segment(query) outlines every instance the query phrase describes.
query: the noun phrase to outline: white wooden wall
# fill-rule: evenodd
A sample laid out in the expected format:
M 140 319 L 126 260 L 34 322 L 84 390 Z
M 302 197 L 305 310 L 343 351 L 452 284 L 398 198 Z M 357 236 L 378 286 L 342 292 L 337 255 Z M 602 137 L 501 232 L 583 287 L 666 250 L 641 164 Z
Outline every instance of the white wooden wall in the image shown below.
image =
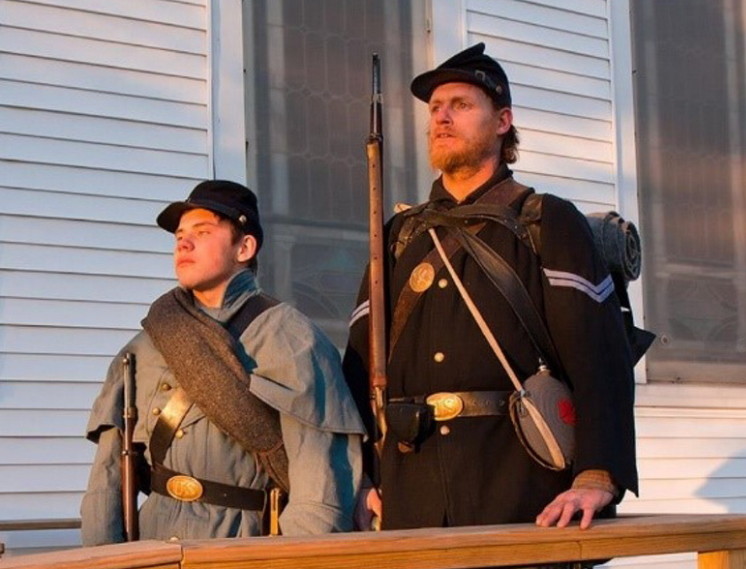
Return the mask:
M 545 0 L 432 0 L 434 63 L 439 63 L 463 48 L 483 40 L 489 53 L 502 63 L 511 81 L 515 122 L 521 134 L 520 159 L 514 168 L 520 181 L 573 200 L 584 211 L 619 209 L 629 219 L 637 220 L 634 144 L 628 1 L 622 0 Z M 746 389 L 709 383 L 691 386 L 646 384 L 642 372 L 637 391 L 638 466 L 641 478 L 641 497 L 627 496 L 620 509 L 621 513 L 746 513 Z M 693 554 L 614 560 L 608 566 L 659 569 L 695 569 L 696 563 Z M 639 280 L 630 295 L 640 303 Z M 640 305 L 635 309 L 639 318 L 642 313 Z
M 208 82 L 209 18 L 206 0 L 0 0 L 0 520 L 76 517 L 94 446 L 83 439 L 88 412 L 112 355 L 133 335 L 152 300 L 172 285 L 169 235 L 154 226 L 154 218 L 166 202 L 184 198 L 196 181 L 210 176 L 212 157 L 210 91 Z M 0 534 L 8 548 L 78 544 L 78 531 Z

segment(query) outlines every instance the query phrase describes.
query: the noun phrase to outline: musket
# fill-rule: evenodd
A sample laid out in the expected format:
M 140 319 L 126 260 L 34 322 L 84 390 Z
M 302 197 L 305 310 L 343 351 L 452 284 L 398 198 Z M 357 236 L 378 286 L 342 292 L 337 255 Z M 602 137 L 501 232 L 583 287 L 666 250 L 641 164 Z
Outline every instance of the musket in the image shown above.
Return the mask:
M 384 286 L 384 255 L 385 249 L 383 237 L 383 186 L 382 165 L 383 145 L 382 122 L 382 100 L 379 55 L 374 53 L 372 57 L 372 95 L 370 109 L 370 132 L 366 145 L 368 165 L 370 246 L 369 273 L 369 373 L 370 396 L 377 432 L 374 437 L 379 453 L 386 430 L 384 415 L 386 400 L 386 314 Z
M 129 352 L 124 355 L 122 360 L 124 387 L 124 395 L 123 418 L 124 425 L 123 442 L 121 457 L 122 499 L 123 511 L 123 518 L 126 541 L 137 541 L 139 537 L 139 527 L 137 502 L 138 492 L 137 469 L 138 453 L 133 440 L 134 430 L 137 419 L 137 409 L 135 401 L 135 355 Z

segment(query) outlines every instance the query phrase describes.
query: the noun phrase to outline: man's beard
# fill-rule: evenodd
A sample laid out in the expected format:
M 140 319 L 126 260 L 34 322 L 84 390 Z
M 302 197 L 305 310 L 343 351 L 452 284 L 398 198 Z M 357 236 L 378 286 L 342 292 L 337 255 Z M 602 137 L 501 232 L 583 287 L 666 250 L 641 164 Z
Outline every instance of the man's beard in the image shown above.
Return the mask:
M 463 147 L 459 149 L 434 149 L 431 142 L 429 152 L 432 167 L 446 174 L 453 174 L 460 171 L 475 171 L 482 167 L 486 161 L 497 154 L 499 146 L 499 139 L 495 136 L 481 134 L 475 138 L 464 141 Z

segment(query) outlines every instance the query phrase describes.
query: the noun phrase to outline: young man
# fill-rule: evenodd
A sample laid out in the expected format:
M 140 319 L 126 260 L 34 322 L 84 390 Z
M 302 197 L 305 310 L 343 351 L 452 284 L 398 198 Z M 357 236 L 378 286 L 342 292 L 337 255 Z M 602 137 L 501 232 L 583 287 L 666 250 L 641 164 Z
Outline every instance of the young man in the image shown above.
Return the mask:
M 123 541 L 120 457 L 122 448 L 124 379 L 121 361 L 127 352 L 135 355 L 135 398 L 138 414 L 133 440 L 144 452 L 150 476 L 140 478 L 141 490 L 149 495 L 139 511 L 140 539 L 201 538 L 260 535 L 270 477 L 280 486 L 289 486 L 289 500 L 279 520 L 282 533 L 292 535 L 352 530 L 352 510 L 361 475 L 360 437 L 364 429 L 343 377 L 338 352 L 321 331 L 295 309 L 261 294 L 255 279 L 256 256 L 264 240 L 254 193 L 234 182 L 216 180 L 199 183 L 186 201 L 172 203 L 156 218 L 159 226 L 175 235 L 174 265 L 179 285 L 153 303 L 140 331 L 112 362 L 104 386 L 93 407 L 87 431 L 98 448 L 81 508 L 83 544 L 92 545 Z
M 387 226 L 388 257 L 388 428 L 381 457 L 380 494 L 372 489 L 367 495 L 367 510 L 381 512 L 384 529 L 526 522 L 565 527 L 577 513 L 582 529 L 589 526 L 594 515 L 612 515 L 613 506 L 626 490 L 637 491 L 634 438 L 632 365 L 619 307 L 607 269 L 597 254 L 584 216 L 569 202 L 548 194 L 542 198 L 541 233 L 538 256 L 529 242 L 505 224 L 483 215 L 471 223 L 475 214 L 511 207 L 516 217 L 531 190 L 514 182 L 508 165 L 516 160 L 517 144 L 508 78 L 500 65 L 484 53 L 484 44 L 477 44 L 414 79 L 411 88 L 415 96 L 428 104 L 430 118 L 428 136 L 431 164 L 442 173 L 434 183 L 427 203 L 396 215 Z M 507 412 L 507 399 L 514 388 L 439 258 L 427 229 L 434 228 L 444 244 L 466 218 L 482 240 L 505 260 L 519 277 L 549 329 L 559 359 L 554 374 L 561 375 L 574 389 L 576 413 L 576 455 L 572 468 L 557 473 L 537 464 L 521 445 Z M 540 366 L 539 355 L 517 315 L 471 254 L 456 242 L 450 260 L 521 381 L 534 374 Z M 352 324 L 344 365 L 349 384 L 359 393 L 367 393 L 368 322 L 366 317 L 367 285 L 364 281 Z M 423 405 L 431 394 L 456 393 L 464 407 L 457 416 L 426 426 Z

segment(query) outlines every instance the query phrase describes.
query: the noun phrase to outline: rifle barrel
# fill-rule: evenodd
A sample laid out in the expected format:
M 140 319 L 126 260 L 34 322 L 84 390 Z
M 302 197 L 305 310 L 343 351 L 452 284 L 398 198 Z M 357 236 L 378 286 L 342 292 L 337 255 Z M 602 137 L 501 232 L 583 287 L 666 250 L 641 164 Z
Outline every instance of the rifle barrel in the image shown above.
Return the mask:
M 384 267 L 383 210 L 383 185 L 382 164 L 383 160 L 382 101 L 380 71 L 380 59 L 377 53 L 372 56 L 372 92 L 370 112 L 370 133 L 366 146 L 368 162 L 369 192 L 370 205 L 369 210 L 370 238 L 369 285 L 370 312 L 369 317 L 369 360 L 370 394 L 376 425 L 381 435 L 385 435 L 385 424 L 383 414 L 386 396 L 386 351 Z
M 122 481 L 122 502 L 125 537 L 127 541 L 135 541 L 139 539 L 139 523 L 137 505 L 138 490 L 137 471 L 137 452 L 133 440 L 135 424 L 137 420 L 137 409 L 134 395 L 135 391 L 135 356 L 131 353 L 126 353 L 122 360 L 124 388 L 123 421 L 124 425 L 122 455 L 121 459 Z

